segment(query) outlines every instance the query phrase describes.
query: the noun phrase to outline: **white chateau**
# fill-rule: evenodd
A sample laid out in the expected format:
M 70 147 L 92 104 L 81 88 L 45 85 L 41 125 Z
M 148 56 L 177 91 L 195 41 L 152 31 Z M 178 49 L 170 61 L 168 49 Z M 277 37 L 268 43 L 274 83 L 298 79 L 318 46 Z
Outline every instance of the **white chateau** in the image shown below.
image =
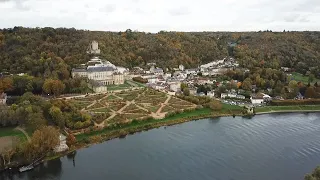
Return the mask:
M 73 78 L 77 76 L 80 77 L 89 78 L 87 79 L 91 80 L 95 82 L 92 84 L 94 91 L 99 92 L 103 92 L 107 91 L 107 89 L 106 85 L 117 85 L 124 84 L 124 73 L 129 70 L 126 70 L 128 69 L 122 67 L 118 67 L 108 61 L 97 58 L 99 57 L 95 57 L 88 61 L 85 68 L 78 68 L 72 69 L 72 76 Z M 93 41 L 91 46 L 92 48 L 90 53 L 93 51 L 101 53 L 100 52 L 97 42 Z

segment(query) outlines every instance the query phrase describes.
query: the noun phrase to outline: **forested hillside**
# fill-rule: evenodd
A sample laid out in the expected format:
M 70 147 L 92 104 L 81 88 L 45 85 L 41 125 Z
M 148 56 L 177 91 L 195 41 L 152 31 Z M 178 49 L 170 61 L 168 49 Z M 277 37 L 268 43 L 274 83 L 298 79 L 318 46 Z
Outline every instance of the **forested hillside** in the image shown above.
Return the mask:
M 15 73 L 26 72 L 31 75 L 36 76 L 67 76 L 70 69 L 80 63 L 86 62 L 90 57 L 86 54 L 86 50 L 89 44 L 92 40 L 97 40 L 102 52 L 101 56 L 117 65 L 128 67 L 143 66 L 148 62 L 156 62 L 159 66 L 166 67 L 173 67 L 183 63 L 186 67 L 197 67 L 200 63 L 204 63 L 223 58 L 229 55 L 236 57 L 240 64 L 246 67 L 262 66 L 277 69 L 281 66 L 285 66 L 294 68 L 304 74 L 311 68 L 312 72 L 319 77 L 320 41 L 320 32 L 285 32 L 281 33 L 265 32 L 232 33 L 210 32 L 197 33 L 179 32 L 160 32 L 156 34 L 128 31 L 122 32 L 98 32 L 70 29 L 38 28 L 34 29 L 28 28 L 16 27 L 12 29 L 4 29 L 0 30 L 0 71 L 7 71 L 11 73 Z

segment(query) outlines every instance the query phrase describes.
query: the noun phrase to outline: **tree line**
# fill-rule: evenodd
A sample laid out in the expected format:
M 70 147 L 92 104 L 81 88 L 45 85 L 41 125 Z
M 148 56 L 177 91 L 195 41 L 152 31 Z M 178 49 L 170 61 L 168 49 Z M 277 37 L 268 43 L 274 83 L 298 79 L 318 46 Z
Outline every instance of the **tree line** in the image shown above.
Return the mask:
M 123 32 L 102 32 L 60 28 L 31 28 L 15 27 L 8 29 L 0 29 L 0 70 L 12 73 L 19 73 L 24 72 L 36 77 L 53 77 L 61 79 L 67 79 L 70 74 L 70 70 L 78 64 L 84 63 L 88 61 L 90 57 L 86 52 L 87 47 L 92 40 L 98 41 L 101 49 L 101 57 L 106 59 L 118 65 L 131 68 L 137 66 L 144 66 L 149 62 L 153 62 L 165 68 L 172 68 L 182 64 L 187 68 L 194 67 L 198 67 L 198 65 L 229 56 L 236 57 L 242 66 L 251 68 L 257 66 L 275 69 L 279 69 L 282 65 L 291 68 L 305 75 L 309 71 L 319 77 L 319 65 L 317 62 L 320 57 L 320 32 L 227 32 L 223 33 L 219 32 L 168 32 L 162 31 L 158 33 L 154 33 L 134 32 L 129 29 Z

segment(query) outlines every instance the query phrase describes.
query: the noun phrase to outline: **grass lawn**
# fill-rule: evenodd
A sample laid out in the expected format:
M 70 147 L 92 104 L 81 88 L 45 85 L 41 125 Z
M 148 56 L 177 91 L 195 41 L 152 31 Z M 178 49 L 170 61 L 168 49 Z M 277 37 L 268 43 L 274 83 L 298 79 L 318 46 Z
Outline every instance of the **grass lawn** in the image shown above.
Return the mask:
M 85 97 L 81 97 L 75 98 L 75 100 L 84 101 L 91 101 L 98 100 L 106 96 L 105 94 L 99 94 L 97 95 L 89 95 Z
M 193 106 L 181 104 L 169 104 L 170 106 L 177 110 L 186 109 L 194 107 Z
M 296 72 L 293 72 L 291 78 L 291 79 L 296 81 L 298 82 L 300 81 L 306 84 L 308 84 L 309 80 L 309 77 Z M 313 82 L 311 83 L 314 83 L 320 80 L 315 78 Z
M 11 136 L 16 136 L 20 138 L 21 139 L 25 140 L 27 139 L 26 137 L 21 131 L 13 129 L 16 127 L 6 127 L 4 128 L 0 128 L 0 137 Z
M 112 95 L 110 95 L 105 99 L 109 100 L 118 99 L 118 98 Z
M 266 107 L 259 107 L 254 110 L 257 112 L 267 112 L 271 111 L 271 107 L 270 109 L 267 105 Z
M 278 111 L 288 111 L 293 110 L 291 111 L 302 110 L 320 110 L 320 105 L 305 105 L 303 106 L 271 106 L 259 107 L 254 110 L 257 112 L 261 112 Z
M 213 111 L 211 109 L 207 108 L 202 108 L 204 109 L 199 109 L 192 111 L 180 113 L 173 116 L 162 119 L 160 121 L 174 120 L 182 118 L 190 117 L 194 116 L 205 115 L 211 114 Z
M 136 113 L 138 114 L 122 114 L 122 118 L 123 117 L 127 119 L 131 120 L 144 117 L 149 116 L 146 114 L 142 114 Z
M 95 109 L 91 111 L 93 112 L 111 112 L 111 110 L 107 108 L 98 108 L 100 109 Z
M 125 81 L 125 83 L 124 84 L 116 85 L 108 85 L 107 88 L 108 91 L 121 90 L 127 89 L 132 87 L 134 86 L 132 86 Z
M 100 103 L 97 103 L 93 105 L 90 107 L 86 109 L 89 110 L 105 107 L 104 106 L 104 105 Z
M 142 83 L 130 80 L 127 81 L 131 81 L 130 82 L 135 84 L 139 87 L 146 87 L 146 85 Z
M 91 104 L 93 103 L 91 102 L 77 101 L 71 100 L 72 103 L 74 103 L 75 107 L 79 108 L 77 109 L 82 109 L 86 107 Z
M 166 105 L 163 107 L 161 112 L 171 112 L 176 110 L 176 109 L 168 105 Z
M 153 105 L 145 107 L 147 109 L 152 112 L 156 112 L 161 106 L 160 105 L 152 106 Z
M 242 110 L 243 108 L 239 106 L 235 105 L 226 104 L 222 103 L 222 109 L 235 110 Z
M 137 124 L 131 124 L 123 125 L 122 127 L 110 128 L 106 128 L 102 130 L 98 131 L 93 131 L 89 133 L 76 135 L 76 139 L 78 140 L 82 140 L 85 138 L 96 135 L 99 135 L 110 132 L 110 131 L 117 130 L 125 128 L 137 127 L 145 125 L 150 124 L 157 122 L 170 121 L 174 120 L 178 120 L 182 118 L 186 118 L 199 117 L 199 115 L 209 115 L 213 113 L 214 112 L 210 109 L 208 108 L 204 108 L 202 109 L 198 109 L 193 111 L 180 113 L 173 116 L 169 117 L 159 120 L 154 120 L 156 119 L 149 121 L 141 121 L 141 123 Z M 123 121 L 124 119 L 121 115 L 117 115 L 116 117 L 110 120 L 110 121 L 115 122 L 119 121 Z

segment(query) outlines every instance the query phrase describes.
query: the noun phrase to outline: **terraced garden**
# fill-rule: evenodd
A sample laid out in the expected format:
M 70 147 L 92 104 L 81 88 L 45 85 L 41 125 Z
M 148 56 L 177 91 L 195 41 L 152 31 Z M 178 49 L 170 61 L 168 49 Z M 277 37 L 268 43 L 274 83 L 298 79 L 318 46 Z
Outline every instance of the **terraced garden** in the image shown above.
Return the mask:
M 159 119 L 164 118 L 168 112 L 180 111 L 188 109 L 196 108 L 196 105 L 178 98 L 169 96 L 167 94 L 150 89 L 144 89 L 135 90 L 127 91 L 121 91 L 121 92 L 97 95 L 80 98 L 76 98 L 71 100 L 77 107 L 83 111 L 89 112 L 94 118 L 93 119 L 97 125 L 102 126 L 114 124 L 119 123 L 129 122 L 133 120 L 142 120 L 147 119 L 151 117 Z M 105 118 L 105 120 L 101 119 Z

